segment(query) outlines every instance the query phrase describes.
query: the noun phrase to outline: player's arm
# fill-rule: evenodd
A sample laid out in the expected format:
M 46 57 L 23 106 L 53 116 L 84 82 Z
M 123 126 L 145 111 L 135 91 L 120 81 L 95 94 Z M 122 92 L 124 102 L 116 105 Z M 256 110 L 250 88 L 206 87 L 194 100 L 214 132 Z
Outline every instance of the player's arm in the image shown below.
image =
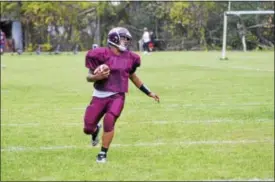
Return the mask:
M 104 50 L 100 49 L 95 49 L 97 50 L 91 50 L 86 54 L 85 63 L 86 68 L 90 69 L 89 70 L 88 74 L 86 77 L 87 82 L 94 82 L 107 78 L 110 72 L 110 70 L 101 72 L 102 71 L 96 71 L 101 64 L 103 64 L 103 61 L 104 59 L 102 55 L 104 54 Z
M 97 81 L 96 76 L 97 75 L 93 74 L 92 70 L 89 70 L 89 72 L 86 78 L 87 82 L 93 82 Z
M 143 83 L 135 73 L 134 73 L 130 75 L 130 79 L 137 88 L 140 88 L 143 84 Z
M 108 78 L 108 76 L 110 72 L 110 70 L 101 72 L 97 72 L 95 75 L 92 70 L 89 70 L 89 72 L 86 78 L 87 82 L 94 82 L 100 80 L 104 80 L 102 79 Z
M 138 88 L 144 93 L 150 97 L 154 98 L 157 102 L 159 102 L 159 98 L 158 95 L 150 91 L 150 89 L 143 84 L 143 83 L 135 73 L 133 73 L 130 75 L 130 79 L 137 88 Z

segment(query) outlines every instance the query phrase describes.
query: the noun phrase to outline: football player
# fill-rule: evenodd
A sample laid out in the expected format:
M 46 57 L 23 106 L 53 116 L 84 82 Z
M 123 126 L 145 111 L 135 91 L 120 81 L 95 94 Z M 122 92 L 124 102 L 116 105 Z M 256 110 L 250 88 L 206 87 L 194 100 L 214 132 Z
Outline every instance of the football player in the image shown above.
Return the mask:
M 99 143 L 99 132 L 102 126 L 99 123 L 100 119 L 104 116 L 103 123 L 103 130 L 101 150 L 97 156 L 95 161 L 103 163 L 106 162 L 108 150 L 112 141 L 114 134 L 114 126 L 123 109 L 125 100 L 125 93 L 128 92 L 128 80 L 130 79 L 134 84 L 138 88 L 148 96 L 159 102 L 159 98 L 158 95 L 150 91 L 135 73 L 137 68 L 141 63 L 140 56 L 129 50 L 129 46 L 132 39 L 130 32 L 125 28 L 121 27 L 117 27 L 110 30 L 108 34 L 108 47 L 100 47 L 88 51 L 86 55 L 85 65 L 89 69 L 89 73 L 86 79 L 89 82 L 93 82 L 94 86 L 93 97 L 86 109 L 84 117 L 84 133 L 91 136 L 92 145 L 95 146 Z M 105 64 L 105 67 L 100 66 Z

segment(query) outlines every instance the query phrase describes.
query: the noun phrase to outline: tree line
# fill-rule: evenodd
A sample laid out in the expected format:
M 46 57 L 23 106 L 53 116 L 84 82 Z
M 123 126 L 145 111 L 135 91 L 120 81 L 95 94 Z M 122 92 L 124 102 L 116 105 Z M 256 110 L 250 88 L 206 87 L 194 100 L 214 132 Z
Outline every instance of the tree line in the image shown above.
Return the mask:
M 64 49 L 69 50 L 72 45 L 78 44 L 85 50 L 91 48 L 92 44 L 96 43 L 101 46 L 106 45 L 107 34 L 110 29 L 115 26 L 123 26 L 129 29 L 134 38 L 133 47 L 137 49 L 137 42 L 141 37 L 143 28 L 145 27 L 154 32 L 157 39 L 163 41 L 167 50 L 201 49 L 206 50 L 220 50 L 222 45 L 223 23 L 223 13 L 229 9 L 234 11 L 241 10 L 274 10 L 274 2 L 261 1 L 241 2 L 236 1 L 229 3 L 224 1 L 208 2 L 202 2 L 192 1 L 188 2 L 138 1 L 122 1 L 118 4 L 114 5 L 113 3 L 105 1 L 91 2 L 67 2 L 63 1 L 59 2 L 50 1 L 46 2 L 11 2 L 1 2 L 1 16 L 13 20 L 18 20 L 22 23 L 24 34 L 25 49 L 31 50 L 35 45 L 42 44 L 49 48 L 58 44 L 62 45 Z M 245 33 L 248 49 L 253 49 L 269 47 L 273 47 L 274 43 L 274 15 L 244 15 L 242 16 L 233 16 L 228 18 L 228 37 L 227 41 L 228 49 L 242 49 L 240 34 Z

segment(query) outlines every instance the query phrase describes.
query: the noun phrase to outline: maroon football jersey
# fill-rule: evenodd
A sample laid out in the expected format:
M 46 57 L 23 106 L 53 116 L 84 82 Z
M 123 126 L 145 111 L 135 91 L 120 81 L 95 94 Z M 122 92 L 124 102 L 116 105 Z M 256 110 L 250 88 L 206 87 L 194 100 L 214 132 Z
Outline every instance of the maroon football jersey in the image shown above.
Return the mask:
M 130 74 L 134 73 L 136 69 L 136 68 L 140 66 L 140 56 L 130 51 L 125 51 L 120 54 L 121 55 L 116 55 L 112 52 L 110 48 L 106 47 L 102 48 L 98 48 L 88 51 L 85 64 L 87 68 L 88 68 L 93 72 L 98 66 L 102 64 L 106 64 L 109 66 L 110 70 L 110 74 L 108 78 L 103 80 L 97 81 L 94 83 L 94 87 L 98 90 L 103 91 L 107 91 L 118 92 L 123 93 L 128 92 L 128 82 Z

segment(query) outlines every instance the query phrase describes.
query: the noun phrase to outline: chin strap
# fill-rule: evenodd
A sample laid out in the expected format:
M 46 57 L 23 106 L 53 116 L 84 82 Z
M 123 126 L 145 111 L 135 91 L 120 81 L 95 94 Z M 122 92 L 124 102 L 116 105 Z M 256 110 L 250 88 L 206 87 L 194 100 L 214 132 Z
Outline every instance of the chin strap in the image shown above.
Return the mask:
M 118 47 L 120 51 L 125 51 L 128 49 L 126 47 L 119 45 L 118 45 L 113 42 L 108 40 L 108 44 L 109 43 L 114 46 Z

